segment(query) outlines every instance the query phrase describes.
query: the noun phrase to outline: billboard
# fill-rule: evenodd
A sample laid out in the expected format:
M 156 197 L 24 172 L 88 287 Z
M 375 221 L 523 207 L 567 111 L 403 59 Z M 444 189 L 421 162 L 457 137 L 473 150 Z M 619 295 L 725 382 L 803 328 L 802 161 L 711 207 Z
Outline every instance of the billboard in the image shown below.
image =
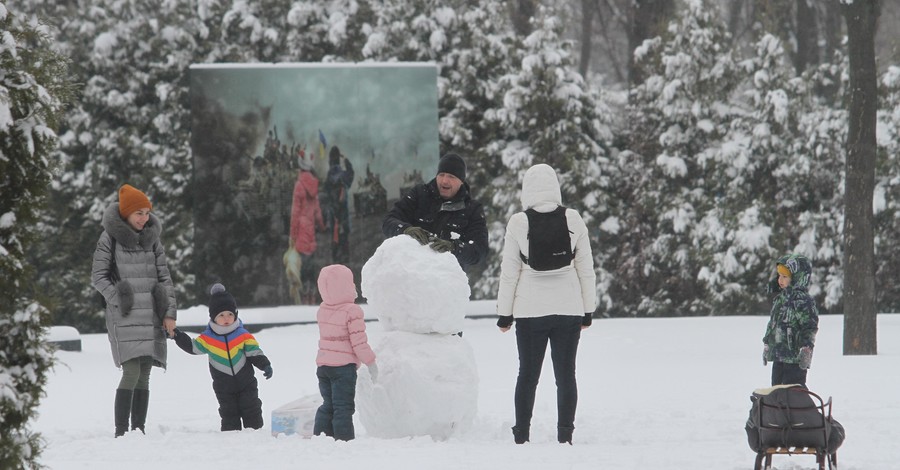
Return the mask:
M 222 281 L 243 306 L 314 304 L 320 301 L 315 284 L 319 268 L 336 262 L 351 267 L 359 284 L 361 267 L 383 240 L 380 223 L 392 204 L 405 190 L 434 176 L 439 156 L 436 64 L 424 63 L 360 64 L 203 64 L 190 67 L 191 95 L 191 144 L 193 159 L 194 272 L 199 286 Z

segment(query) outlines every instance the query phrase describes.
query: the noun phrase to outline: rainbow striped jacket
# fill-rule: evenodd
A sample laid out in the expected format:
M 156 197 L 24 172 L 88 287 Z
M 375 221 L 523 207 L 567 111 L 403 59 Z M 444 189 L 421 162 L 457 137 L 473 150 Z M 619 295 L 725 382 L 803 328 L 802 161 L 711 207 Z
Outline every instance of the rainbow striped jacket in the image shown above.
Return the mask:
M 196 355 L 204 354 L 208 356 L 209 363 L 211 368 L 227 375 L 236 376 L 249 361 L 261 370 L 270 364 L 254 336 L 243 327 L 242 321 L 238 320 L 225 328 L 210 321 L 205 331 L 193 340 L 186 334 L 177 329 L 175 340 L 179 347 L 186 352 Z

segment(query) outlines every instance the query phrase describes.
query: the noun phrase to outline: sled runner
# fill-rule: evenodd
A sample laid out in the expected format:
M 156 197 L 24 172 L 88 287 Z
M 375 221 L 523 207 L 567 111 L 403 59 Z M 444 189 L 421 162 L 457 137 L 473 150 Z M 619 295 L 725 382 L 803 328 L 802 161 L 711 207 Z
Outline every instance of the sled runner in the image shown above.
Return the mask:
M 745 428 L 751 449 L 757 453 L 754 470 L 771 469 L 773 455 L 815 455 L 819 470 L 825 470 L 826 461 L 829 469 L 837 470 L 837 450 L 844 440 L 844 428 L 831 415 L 832 401 L 830 396 L 826 402 L 818 395 L 798 385 L 782 385 L 754 391 L 751 398 L 753 404 Z

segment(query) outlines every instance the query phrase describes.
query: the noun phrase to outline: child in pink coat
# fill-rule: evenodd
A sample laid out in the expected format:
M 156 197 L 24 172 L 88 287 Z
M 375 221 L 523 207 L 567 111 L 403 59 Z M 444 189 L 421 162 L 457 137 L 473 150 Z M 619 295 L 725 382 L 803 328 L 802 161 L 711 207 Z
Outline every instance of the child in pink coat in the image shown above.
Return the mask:
M 355 302 L 357 292 L 351 269 L 336 263 L 322 268 L 318 280 L 318 288 L 323 300 L 317 313 L 317 321 L 320 333 L 319 348 L 316 361 L 319 387 L 324 402 L 316 412 L 313 433 L 317 435 L 324 434 L 338 440 L 350 441 L 355 437 L 352 417 L 355 411 L 355 392 L 358 368 L 362 362 L 367 365 L 373 381 L 378 377 L 374 353 L 367 341 L 363 311 Z

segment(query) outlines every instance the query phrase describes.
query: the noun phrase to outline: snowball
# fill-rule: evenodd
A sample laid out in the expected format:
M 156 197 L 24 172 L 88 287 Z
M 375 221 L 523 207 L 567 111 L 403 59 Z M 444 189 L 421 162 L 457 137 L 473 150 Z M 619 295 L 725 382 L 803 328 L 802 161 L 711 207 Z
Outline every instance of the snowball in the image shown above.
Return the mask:
M 386 331 L 398 330 L 415 333 L 436 333 L 451 334 L 461 332 L 470 293 L 468 280 L 455 257 L 449 253 L 438 253 L 405 235 L 401 235 L 385 240 L 363 267 L 361 274 L 361 284 L 362 294 Z

